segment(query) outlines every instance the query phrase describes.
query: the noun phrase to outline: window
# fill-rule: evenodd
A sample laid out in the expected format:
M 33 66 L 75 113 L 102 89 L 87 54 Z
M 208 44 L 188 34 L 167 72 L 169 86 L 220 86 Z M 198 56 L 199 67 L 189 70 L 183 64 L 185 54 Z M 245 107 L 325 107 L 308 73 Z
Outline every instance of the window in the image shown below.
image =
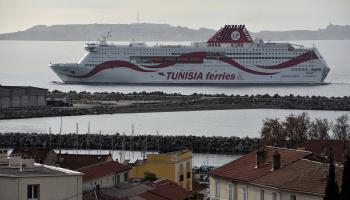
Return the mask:
M 216 198 L 220 198 L 220 184 L 218 180 L 215 180 L 215 196 Z
M 120 175 L 118 173 L 117 178 L 117 183 L 120 183 Z
M 28 185 L 27 190 L 27 199 L 30 200 L 39 200 L 40 186 L 41 185 Z
M 235 199 L 234 196 L 234 184 L 230 183 L 229 186 L 229 196 L 228 194 L 229 200 L 234 200 Z
M 277 193 L 275 192 L 273 192 L 273 196 L 272 200 L 277 200 Z
M 128 173 L 126 173 L 128 172 L 124 173 L 124 182 L 127 182 L 128 180 Z
M 187 172 L 187 179 L 190 179 L 191 177 L 191 172 Z
M 260 190 L 260 200 L 264 200 L 264 190 Z
M 291 195 L 290 198 L 290 200 L 296 200 L 296 196 L 295 195 Z
M 242 196 L 242 200 L 248 200 L 248 193 L 247 186 L 242 186 L 242 192 L 243 192 Z

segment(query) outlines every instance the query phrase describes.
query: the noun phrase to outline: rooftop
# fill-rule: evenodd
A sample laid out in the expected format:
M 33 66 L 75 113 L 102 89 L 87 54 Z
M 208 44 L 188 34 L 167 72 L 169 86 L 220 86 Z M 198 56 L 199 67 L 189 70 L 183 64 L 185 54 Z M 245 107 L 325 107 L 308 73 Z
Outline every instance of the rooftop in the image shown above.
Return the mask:
M 131 167 L 124 165 L 116 161 L 105 161 L 107 162 L 98 163 L 85 167 L 79 169 L 77 170 L 84 173 L 83 180 L 84 182 L 87 181 L 112 174 L 120 173 L 131 169 Z
M 225 179 L 246 182 L 251 182 L 267 174 L 271 173 L 272 165 L 272 156 L 276 150 L 280 154 L 281 158 L 281 168 L 291 163 L 306 157 L 313 153 L 309 151 L 281 148 L 268 146 L 264 149 L 267 151 L 267 156 L 266 160 L 263 165 L 257 168 L 256 165 L 256 155 L 257 151 L 254 151 L 248 154 L 217 168 L 209 172 L 209 174 L 215 176 L 221 177 Z
M 303 144 L 303 146 L 305 150 L 310 151 L 319 156 L 323 157 L 327 157 L 331 148 L 334 155 L 335 161 L 339 163 L 342 163 L 344 158 L 344 142 L 343 140 L 338 140 L 331 139 L 327 140 L 310 140 Z M 350 143 L 346 141 L 345 145 L 346 149 L 350 147 Z
M 305 159 L 301 159 L 297 161 L 277 170 L 263 176 L 254 181 L 255 184 L 267 186 L 282 189 L 295 191 L 304 193 L 308 193 L 322 195 L 323 196 L 327 181 L 327 176 L 329 168 L 329 164 L 318 162 L 312 161 Z M 342 167 L 336 167 L 336 173 L 337 181 L 338 185 L 341 185 Z
M 21 154 L 25 156 L 28 156 L 33 157 L 36 163 L 41 163 L 45 160 L 48 155 L 50 151 L 54 151 L 53 149 L 45 148 L 38 149 L 30 148 L 31 149 L 23 148 L 16 148 L 11 152 L 12 156 L 14 154 Z
M 24 177 L 43 176 L 56 176 L 75 175 L 83 175 L 82 173 L 57 167 L 49 166 L 35 163 L 35 164 L 34 168 L 29 168 L 31 169 L 24 168 L 21 172 L 19 168 L 11 168 L 7 166 L 5 167 L 0 167 L 0 177 Z
M 101 200 L 123 199 L 138 200 L 182 200 L 186 199 L 190 196 L 190 192 L 187 191 L 180 186 L 173 182 L 165 179 L 158 179 L 158 180 L 151 182 L 140 183 L 135 185 L 133 184 L 121 185 L 120 187 L 106 188 L 101 188 L 100 192 L 101 194 Z M 90 194 L 84 196 L 84 199 L 89 199 L 87 198 L 93 199 L 93 196 Z
M 68 169 L 71 169 L 75 170 L 81 168 L 98 163 L 109 161 L 113 160 L 111 154 L 99 155 L 78 154 L 58 154 L 60 167 Z

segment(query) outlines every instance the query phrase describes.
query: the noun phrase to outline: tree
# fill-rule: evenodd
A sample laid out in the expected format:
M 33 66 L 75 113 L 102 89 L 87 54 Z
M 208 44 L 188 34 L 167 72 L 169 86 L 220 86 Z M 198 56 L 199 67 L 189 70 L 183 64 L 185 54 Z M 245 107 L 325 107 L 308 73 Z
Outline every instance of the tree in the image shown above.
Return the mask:
M 156 175 L 154 173 L 146 171 L 144 174 L 144 180 L 154 181 L 158 179 Z
M 320 118 L 316 118 L 315 120 L 311 122 L 309 127 L 308 134 L 308 138 L 311 139 L 328 139 L 330 138 L 329 133 L 330 128 L 331 130 L 331 124 L 326 118 L 322 119 Z
M 341 189 L 340 196 L 340 200 L 349 200 L 350 198 L 350 151 L 347 151 L 346 158 L 344 159 L 343 168 L 342 184 Z
M 349 115 L 345 114 L 336 119 L 336 121 L 333 127 L 334 138 L 335 137 L 337 139 L 345 139 L 349 138 L 350 134 L 350 125 L 348 123 L 349 119 Z
M 324 200 L 339 200 L 339 188 L 337 183 L 335 179 L 335 173 L 334 156 L 332 152 L 331 152 L 329 156 L 329 171 L 327 179 L 327 184 L 325 189 L 325 193 Z
M 298 115 L 291 114 L 287 117 L 283 123 L 283 125 L 289 145 L 288 146 L 292 148 L 296 148 L 307 140 L 307 135 L 309 127 L 310 121 L 310 119 L 307 113 L 304 112 Z
M 286 139 L 282 124 L 281 124 L 277 118 L 275 119 L 265 118 L 267 119 L 263 120 L 263 126 L 261 130 L 261 136 L 262 144 L 265 145 L 269 145 L 276 146 L 280 147 L 285 146 Z

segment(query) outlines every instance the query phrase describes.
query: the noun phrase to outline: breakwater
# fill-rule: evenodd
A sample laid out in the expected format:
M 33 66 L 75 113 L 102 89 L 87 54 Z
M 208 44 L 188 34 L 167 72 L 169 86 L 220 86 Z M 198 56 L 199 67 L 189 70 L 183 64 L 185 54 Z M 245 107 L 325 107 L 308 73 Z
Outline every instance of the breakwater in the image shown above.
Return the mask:
M 159 151 L 171 151 L 187 149 L 200 153 L 247 153 L 257 148 L 259 139 L 246 137 L 242 138 L 233 136 L 229 137 L 214 136 L 210 137 L 202 136 L 189 136 L 179 135 L 175 136 L 155 135 L 122 135 L 118 133 L 112 135 L 102 134 L 72 134 L 74 133 L 64 134 L 30 133 L 0 133 L 0 148 L 13 148 L 17 147 L 38 148 L 49 147 L 57 149 L 94 149 L 115 150 L 119 150 L 123 149 L 127 151 L 145 151 L 146 149 L 150 151 L 157 151 L 159 147 Z
M 168 94 L 160 92 L 145 93 L 147 92 L 125 94 L 121 93 L 105 93 L 71 92 L 65 93 L 57 91 L 53 91 L 48 94 L 48 98 L 64 98 L 73 103 L 73 107 L 47 107 L 24 109 L 6 109 L 0 110 L 0 119 L 10 119 L 57 116 L 90 115 L 101 114 L 127 113 L 150 112 L 192 111 L 201 110 L 247 109 L 290 109 L 313 110 L 325 110 L 350 111 L 350 96 L 338 97 L 304 96 L 298 96 L 288 95 L 290 96 L 268 95 L 254 95 L 248 96 L 216 94 L 216 95 L 201 94 L 183 95 L 175 93 L 173 94 Z

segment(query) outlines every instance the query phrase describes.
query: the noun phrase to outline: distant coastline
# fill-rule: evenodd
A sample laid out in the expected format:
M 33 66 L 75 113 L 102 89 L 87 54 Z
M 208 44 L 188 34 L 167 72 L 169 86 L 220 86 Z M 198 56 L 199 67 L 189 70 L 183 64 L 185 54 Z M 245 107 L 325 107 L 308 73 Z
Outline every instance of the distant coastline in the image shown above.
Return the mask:
M 110 41 L 196 41 L 207 41 L 217 30 L 206 28 L 194 29 L 178 26 L 174 26 L 167 24 L 136 23 L 134 24 L 81 24 L 59 25 L 45 26 L 47 25 L 36 25 L 26 30 L 17 32 L 0 34 L 0 40 L 24 40 L 47 41 L 95 41 L 104 34 L 111 33 Z M 262 38 L 268 41 L 312 40 L 350 40 L 350 25 L 335 25 L 331 24 L 324 28 L 320 28 L 317 30 L 301 30 L 279 31 L 261 31 L 256 33 L 252 32 L 253 38 Z

